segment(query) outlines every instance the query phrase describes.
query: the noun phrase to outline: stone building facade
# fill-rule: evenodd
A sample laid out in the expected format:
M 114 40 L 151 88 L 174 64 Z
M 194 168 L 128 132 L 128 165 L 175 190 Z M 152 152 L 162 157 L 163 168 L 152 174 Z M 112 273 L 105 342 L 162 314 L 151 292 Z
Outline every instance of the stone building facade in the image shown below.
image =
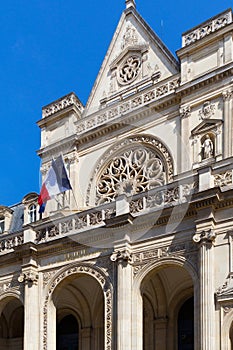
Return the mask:
M 178 61 L 170 52 L 139 14 L 133 0 L 128 0 L 86 105 L 82 104 L 75 94 L 71 93 L 42 108 L 42 118 L 38 123 L 41 130 L 41 147 L 38 153 L 42 160 L 42 177 L 46 174 L 53 158 L 63 155 L 73 189 L 48 201 L 43 217 L 38 215 L 37 193 L 28 193 L 20 204 L 10 207 L 0 206 L 0 350 L 51 350 L 129 350 L 233 350 L 233 344 L 233 95 L 233 34 L 232 11 L 229 9 L 188 31 L 182 35 L 182 47 L 177 51 Z

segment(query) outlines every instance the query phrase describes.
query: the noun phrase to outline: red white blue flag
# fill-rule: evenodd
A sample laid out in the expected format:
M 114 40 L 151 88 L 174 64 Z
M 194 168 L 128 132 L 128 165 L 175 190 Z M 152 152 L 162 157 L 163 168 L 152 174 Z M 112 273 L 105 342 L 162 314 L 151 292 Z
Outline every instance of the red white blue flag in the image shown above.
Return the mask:
M 63 160 L 62 156 L 60 155 L 56 160 L 52 160 L 52 163 L 50 168 L 43 182 L 39 197 L 38 198 L 38 202 L 40 206 L 39 213 L 43 213 L 45 209 L 46 201 L 52 198 L 56 195 L 72 189 L 67 173 Z

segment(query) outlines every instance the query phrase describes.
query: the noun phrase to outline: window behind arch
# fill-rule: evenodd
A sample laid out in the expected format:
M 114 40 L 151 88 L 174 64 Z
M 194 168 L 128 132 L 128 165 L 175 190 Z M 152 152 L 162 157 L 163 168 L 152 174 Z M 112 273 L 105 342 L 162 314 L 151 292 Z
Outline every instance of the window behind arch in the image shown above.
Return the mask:
M 194 298 L 192 297 L 187 300 L 184 303 L 181 307 L 179 311 L 178 318 L 178 350 L 194 350 Z
M 77 350 L 79 349 L 78 342 L 79 344 L 78 329 L 78 323 L 76 319 L 73 315 L 68 315 L 64 317 L 63 317 L 57 326 L 57 344 L 56 349 L 59 350 Z
M 35 204 L 32 204 L 29 208 L 29 222 L 31 223 L 36 221 L 37 219 L 37 209 Z

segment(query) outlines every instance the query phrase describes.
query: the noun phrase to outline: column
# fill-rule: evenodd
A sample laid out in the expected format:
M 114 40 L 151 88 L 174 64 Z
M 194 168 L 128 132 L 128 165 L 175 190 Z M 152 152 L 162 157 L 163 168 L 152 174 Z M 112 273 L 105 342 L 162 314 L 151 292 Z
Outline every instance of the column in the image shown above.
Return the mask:
M 194 242 L 199 243 L 199 267 L 200 285 L 199 298 L 200 302 L 199 309 L 199 331 L 200 337 L 197 348 L 204 350 L 214 350 L 216 345 L 215 334 L 215 313 L 214 290 L 214 253 L 213 242 L 215 238 L 215 233 L 210 229 L 195 234 L 193 238 Z
M 117 265 L 117 337 L 116 335 L 117 343 L 117 350 L 121 350 L 132 349 L 132 341 L 131 337 L 132 333 L 132 307 L 137 307 L 137 305 L 133 306 L 132 303 L 132 286 L 133 274 L 131 262 L 131 255 L 128 249 L 123 249 L 116 251 L 112 254 L 111 259 L 112 261 L 116 261 Z

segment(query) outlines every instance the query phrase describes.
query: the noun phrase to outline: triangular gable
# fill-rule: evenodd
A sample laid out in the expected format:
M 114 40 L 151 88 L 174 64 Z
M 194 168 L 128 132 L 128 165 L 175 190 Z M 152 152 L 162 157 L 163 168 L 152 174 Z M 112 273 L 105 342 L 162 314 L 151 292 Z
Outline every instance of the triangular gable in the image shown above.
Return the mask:
M 214 128 L 220 124 L 222 124 L 222 120 L 218 119 L 206 119 L 202 121 L 198 126 L 194 128 L 191 132 L 192 135 L 198 135 L 209 131 L 214 129 Z
M 86 106 L 84 116 L 89 115 L 101 108 L 103 100 L 110 100 L 131 89 L 143 83 L 145 83 L 153 77 L 157 80 L 163 80 L 175 74 L 179 71 L 178 64 L 174 57 L 148 25 L 132 6 L 123 12 L 112 40 L 90 95 Z

